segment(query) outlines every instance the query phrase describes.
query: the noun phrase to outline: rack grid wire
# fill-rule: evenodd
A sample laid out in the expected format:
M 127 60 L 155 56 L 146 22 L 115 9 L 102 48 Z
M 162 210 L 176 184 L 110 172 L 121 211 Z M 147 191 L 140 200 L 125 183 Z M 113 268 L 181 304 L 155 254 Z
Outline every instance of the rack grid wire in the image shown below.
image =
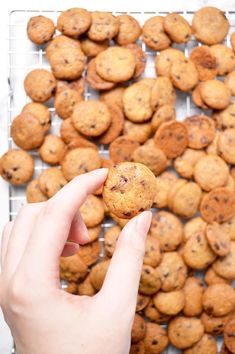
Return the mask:
M 21 112 L 23 106 L 30 101 L 23 89 L 23 81 L 28 72 L 36 68 L 51 69 L 45 57 L 45 46 L 36 46 L 28 39 L 26 30 L 28 20 L 33 16 L 40 15 L 44 15 L 52 19 L 55 24 L 61 10 L 15 10 L 10 13 L 9 19 L 8 54 L 8 75 L 9 90 L 7 122 L 8 130 L 8 148 L 17 148 L 10 135 L 10 129 L 12 120 Z M 209 113 L 211 112 L 201 110 L 193 104 L 190 94 L 186 94 L 178 91 L 177 95 L 176 112 L 178 120 L 182 120 L 187 116 L 200 113 Z M 10 212 L 9 219 L 13 220 L 16 216 L 19 210 L 26 202 L 25 187 L 16 187 L 9 185 L 9 207 Z M 145 73 L 141 76 L 155 78 L 154 57 L 160 53 L 151 50 L 147 48 L 144 42 L 140 38 L 137 42 L 142 48 L 148 57 Z M 117 12 L 113 11 L 112 15 L 128 14 L 134 16 L 142 26 L 149 17 L 157 15 L 163 16 L 168 14 L 168 11 L 155 11 L 147 12 L 137 11 L 125 12 L 127 11 Z M 51 113 L 52 119 L 51 133 L 58 134 L 60 125 L 62 120 L 57 116 L 53 104 L 53 99 L 46 103 Z M 235 29 L 235 11 L 226 10 L 225 13 L 230 23 L 230 29 L 224 43 L 230 47 L 230 35 Z M 40 160 L 36 151 L 29 152 L 33 157 L 35 161 L 35 171 L 34 178 L 37 178 L 41 171 L 51 166 L 49 166 Z M 193 37 L 190 41 L 182 45 L 173 44 L 173 47 L 180 49 L 184 52 L 187 58 L 191 51 L 195 46 L 200 45 Z M 85 89 L 84 96 L 85 100 L 94 99 L 98 98 L 97 92 L 85 84 Z M 102 247 L 101 258 L 103 255 L 103 232 L 114 224 L 111 220 L 105 219 L 102 225 L 102 232 L 99 239 Z M 184 11 L 180 10 L 175 12 L 182 15 L 191 23 L 194 11 Z M 107 146 L 99 145 L 99 152 L 102 157 L 107 158 L 108 154 Z M 163 354 L 175 354 L 181 352 L 170 346 Z M 218 350 L 220 353 L 221 345 L 221 338 L 218 338 Z M 16 354 L 15 345 L 10 352 Z M 86 77 L 86 71 L 82 76 Z M 88 9 L 94 12 L 95 9 Z

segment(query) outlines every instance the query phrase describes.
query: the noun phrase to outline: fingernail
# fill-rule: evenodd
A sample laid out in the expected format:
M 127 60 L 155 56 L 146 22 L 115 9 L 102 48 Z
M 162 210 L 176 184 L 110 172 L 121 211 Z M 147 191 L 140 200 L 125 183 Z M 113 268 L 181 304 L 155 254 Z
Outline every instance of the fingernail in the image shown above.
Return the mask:
M 137 218 L 136 222 L 136 226 L 138 233 L 143 234 L 141 235 L 146 236 L 149 230 L 151 224 L 152 216 L 152 212 L 150 211 L 144 211 L 146 212 L 142 212 Z

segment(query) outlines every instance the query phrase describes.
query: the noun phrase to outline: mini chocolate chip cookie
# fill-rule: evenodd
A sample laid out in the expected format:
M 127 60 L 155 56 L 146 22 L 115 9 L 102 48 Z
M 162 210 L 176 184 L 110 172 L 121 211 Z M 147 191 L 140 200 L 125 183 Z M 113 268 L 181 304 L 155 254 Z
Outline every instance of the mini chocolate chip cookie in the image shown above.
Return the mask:
M 181 156 L 177 157 L 174 161 L 174 167 L 177 173 L 184 178 L 191 179 L 193 176 L 195 166 L 200 159 L 206 155 L 206 153 L 202 150 L 196 150 L 187 148 Z
M 121 229 L 120 226 L 116 225 L 114 226 L 113 226 L 106 231 L 105 230 L 104 237 L 104 243 L 105 253 L 108 257 L 112 257 L 112 256 L 114 252 L 117 241 L 120 233 L 121 233 Z
M 91 25 L 87 33 L 87 36 L 92 40 L 97 41 L 101 41 L 114 38 L 118 33 L 120 24 L 119 23 L 116 17 L 111 14 L 112 13 L 104 12 L 93 12 L 91 13 L 92 21 Z
M 168 194 L 171 189 L 173 185 L 177 179 L 176 175 L 172 172 L 167 171 L 165 172 L 164 172 L 156 178 L 156 194 L 154 200 L 154 205 L 156 205 L 156 207 L 161 208 L 167 207 L 168 203 Z
M 40 45 L 44 44 L 50 40 L 53 36 L 55 32 L 55 27 L 53 22 L 51 19 L 41 15 L 37 16 L 31 17 L 27 24 L 27 33 L 30 40 L 34 43 L 38 45 Z
M 212 118 L 215 120 L 216 126 L 218 129 L 223 130 L 233 128 L 235 128 L 235 101 L 230 101 L 229 105 L 224 109 L 222 110 L 214 111 L 212 115 Z
M 80 42 L 81 48 L 84 53 L 87 57 L 94 57 L 98 55 L 99 53 L 108 48 L 109 44 L 109 40 L 99 41 L 101 42 L 96 42 L 86 37 L 82 38 L 81 38 Z
M 39 121 L 39 122 L 43 128 L 45 133 L 50 129 L 51 125 L 51 115 L 49 109 L 44 105 L 40 103 L 34 102 L 30 102 L 24 106 L 21 113 L 30 114 L 34 115 Z
M 97 264 L 91 269 L 90 276 L 90 280 L 92 285 L 96 291 L 99 291 L 101 288 L 105 279 L 106 273 L 107 273 L 110 262 L 110 260 L 106 260 Z
M 66 89 L 61 92 L 56 94 L 54 104 L 56 112 L 62 119 L 66 119 L 70 117 L 72 115 L 74 108 L 77 103 L 82 101 L 83 99 L 82 95 L 77 91 L 72 89 Z
M 143 30 L 143 40 L 146 45 L 153 50 L 163 50 L 169 47 L 171 43 L 170 39 L 164 30 L 164 18 L 161 16 L 155 16 L 150 18 L 144 23 Z
M 170 342 L 177 348 L 180 349 L 185 349 L 190 347 L 199 341 L 202 337 L 204 333 L 204 329 L 201 320 L 193 317 L 189 318 L 181 316 L 174 318 L 170 323 L 168 329 L 168 334 Z
M 151 267 L 155 267 L 160 264 L 162 256 L 162 253 L 160 247 L 160 243 L 158 239 L 153 236 L 149 235 L 146 240 L 145 249 L 144 262 L 142 262 L 146 265 L 150 265 Z
M 109 154 L 111 159 L 114 163 L 118 163 L 126 161 L 131 161 L 132 156 L 133 152 L 141 145 L 134 139 L 132 139 L 128 137 L 124 136 L 121 136 L 117 138 L 110 144 L 109 149 Z
M 164 17 L 164 19 L 163 26 L 165 31 L 173 42 L 180 43 L 185 43 L 189 41 L 191 37 L 192 32 L 191 27 L 187 21 L 180 15 L 176 13 L 171 13 Z
M 167 346 L 168 344 L 168 338 L 166 330 L 161 327 L 160 325 L 153 323 L 146 323 L 146 334 L 144 339 L 145 353 L 154 353 L 152 354 L 162 353 Z
M 114 86 L 115 88 L 115 83 L 110 81 L 105 80 L 101 77 L 98 74 L 96 68 L 96 58 L 93 58 L 89 63 L 87 69 L 87 73 L 86 80 L 91 87 L 97 90 L 105 90 L 112 89 Z
M 100 95 L 100 100 L 106 103 L 108 103 L 118 105 L 118 106 L 122 111 L 123 109 L 123 95 L 125 90 L 124 86 L 119 85 L 117 86 L 116 86 L 112 89 L 106 91 L 102 91 Z
M 86 266 L 90 266 L 94 264 L 98 261 L 100 255 L 101 249 L 101 245 L 99 241 L 95 241 L 84 245 L 80 245 L 77 253 L 81 258 Z
M 231 72 L 227 75 L 226 76 L 224 80 L 224 82 L 229 89 L 230 89 L 232 96 L 234 96 L 235 94 L 235 72 L 233 71 Z
M 191 60 L 187 59 L 181 60 L 183 59 L 178 59 L 174 61 L 173 62 L 170 71 L 170 76 L 174 86 L 180 90 L 184 92 L 187 92 L 193 89 L 197 84 L 199 80 L 199 76 L 198 71 L 195 65 Z
M 139 143 L 142 144 L 146 142 L 148 140 L 152 133 L 152 126 L 150 122 L 142 123 L 135 123 L 128 120 L 125 120 L 124 122 L 123 135 L 124 135 L 129 138 L 135 140 Z
M 139 23 L 134 17 L 127 14 L 122 14 L 124 15 L 120 15 L 116 18 L 119 24 L 119 30 L 117 36 L 115 37 L 115 41 L 120 45 L 125 45 L 133 43 L 135 43 L 139 37 L 142 31 L 141 27 Z
M 132 343 L 136 343 L 144 339 L 146 331 L 146 325 L 144 320 L 139 314 L 135 314 L 134 321 L 132 326 L 131 337 L 131 341 Z
M 86 200 L 80 208 L 79 211 L 86 226 L 89 227 L 93 227 L 101 223 L 104 217 L 104 207 L 102 201 L 97 197 L 93 195 L 89 195 Z
M 161 282 L 160 275 L 158 268 L 154 268 L 148 265 L 143 265 L 141 275 L 139 287 L 139 292 L 145 295 L 152 295 L 158 292 L 161 286 Z
M 24 81 L 24 88 L 26 92 L 26 93 L 33 101 L 40 102 L 44 102 L 51 98 L 55 91 L 56 87 L 56 80 L 53 74 L 50 72 L 44 69 L 35 69 L 30 72 L 27 75 Z
M 43 202 L 47 200 L 48 199 L 46 195 L 42 192 L 39 186 L 39 182 L 38 179 L 35 179 L 33 180 L 27 184 L 26 193 L 27 202 L 30 203 L 34 203 Z
M 216 59 L 217 69 L 217 75 L 222 76 L 223 76 L 233 71 L 235 67 L 235 56 L 232 49 L 222 44 L 217 44 L 212 46 L 209 48 Z
M 115 140 L 121 133 L 123 129 L 124 125 L 124 116 L 122 111 L 119 107 L 119 106 L 114 104 L 106 103 L 107 106 L 111 116 L 111 123 L 107 131 L 97 138 L 97 142 L 101 144 L 108 144 Z
M 207 223 L 200 217 L 196 217 L 188 221 L 184 224 L 184 241 L 187 241 L 190 237 L 196 233 L 201 232 L 205 232 L 206 230 Z
M 175 108 L 170 105 L 166 104 L 167 105 L 163 105 L 156 110 L 152 117 L 151 124 L 154 132 L 155 131 L 160 127 L 161 123 L 162 124 L 176 119 L 176 115 Z
M 214 271 L 220 276 L 226 278 L 224 279 L 233 280 L 235 277 L 235 242 L 231 242 L 231 250 L 229 254 L 227 256 L 219 258 L 214 262 L 213 266 L 212 266 Z
M 142 49 L 140 46 L 134 43 L 133 43 L 123 46 L 126 48 L 130 50 L 133 54 L 136 60 L 136 65 L 134 74 L 133 79 L 135 79 L 142 75 L 144 73 L 147 62 L 147 55 Z
M 38 178 L 39 182 L 39 187 L 43 193 L 44 194 L 49 198 L 50 198 L 66 185 L 67 182 L 63 174 L 60 169 L 55 168 L 57 167 L 53 167 L 42 171 Z
M 154 84 L 151 92 L 151 96 L 150 103 L 153 110 L 155 111 L 160 107 L 164 105 L 167 105 L 174 106 L 176 102 L 176 94 L 170 79 L 167 77 L 157 77 Z
M 181 59 L 179 60 L 184 60 L 186 59 L 184 54 L 181 50 L 174 48 L 168 48 L 166 49 L 161 51 L 155 58 L 155 69 L 157 76 L 161 76 L 170 77 L 170 71 L 172 63 L 176 60 Z
M 88 30 L 91 24 L 91 17 L 90 13 L 86 10 L 81 8 L 71 8 L 67 10 L 62 12 L 58 18 L 57 23 L 57 28 L 62 34 L 73 37 L 79 36 Z
M 153 297 L 153 301 L 157 309 L 158 310 L 163 314 L 169 315 L 170 316 L 177 315 L 183 309 L 184 305 L 184 294 L 183 290 L 179 289 L 181 290 L 175 290 L 167 293 L 160 291 Z
M 88 270 L 86 265 L 84 263 L 81 258 L 78 254 L 68 257 L 61 257 L 60 260 L 60 278 L 64 280 L 75 282 L 82 279 L 86 276 Z
M 188 146 L 193 149 L 202 149 L 209 145 L 213 140 L 215 135 L 215 125 L 212 119 L 207 116 L 203 115 L 196 115 L 188 117 L 183 121 L 187 129 L 188 133 Z
M 223 257 L 229 254 L 231 250 L 230 235 L 224 231 L 222 227 L 217 223 L 213 222 L 215 223 L 209 224 L 208 223 L 206 230 L 206 234 L 207 240 L 210 246 L 214 253 L 221 257 Z
M 234 290 L 232 286 L 227 284 L 214 284 L 209 286 L 208 287 L 203 294 L 202 303 L 203 307 L 207 314 L 218 317 L 220 316 L 224 316 L 230 313 L 235 309 L 235 295 Z
M 202 81 L 210 80 L 215 78 L 217 74 L 217 65 L 216 58 L 210 47 L 204 45 L 200 46 L 194 47 L 190 54 L 189 58 L 195 65 L 198 71 L 199 76 L 199 80 Z
M 190 348 L 184 351 L 184 354 L 205 354 L 203 353 L 217 354 L 217 343 L 213 336 L 206 334 L 204 334 L 202 338 L 195 344 Z
M 230 128 L 232 129 L 227 129 L 220 133 L 218 140 L 218 149 L 219 153 L 224 160 L 228 163 L 233 164 L 235 164 L 235 128 Z
M 47 163 L 51 165 L 55 165 L 60 163 L 63 159 L 66 152 L 66 148 L 65 144 L 62 139 L 55 135 L 51 134 L 50 134 L 46 136 L 44 141 L 39 150 L 39 154 L 42 160 Z
M 184 303 L 183 312 L 185 316 L 191 317 L 198 316 L 202 313 L 203 309 L 202 304 L 202 298 L 204 290 L 204 288 L 202 282 L 199 278 L 193 277 L 188 277 L 186 281 L 183 289 L 184 295 Z
M 200 86 L 200 94 L 203 102 L 211 108 L 216 109 L 222 109 L 226 108 L 229 104 L 231 96 L 230 90 L 228 88 L 223 82 L 216 80 L 208 80 L 203 82 L 202 82 Z

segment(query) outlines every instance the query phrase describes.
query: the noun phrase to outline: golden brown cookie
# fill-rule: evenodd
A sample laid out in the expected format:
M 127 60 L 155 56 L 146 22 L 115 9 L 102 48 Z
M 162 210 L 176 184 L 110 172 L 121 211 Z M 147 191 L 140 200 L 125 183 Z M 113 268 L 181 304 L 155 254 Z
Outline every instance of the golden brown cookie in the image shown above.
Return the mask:
M 93 195 L 89 195 L 86 200 L 80 208 L 79 211 L 85 224 L 88 228 L 93 227 L 101 223 L 104 217 L 104 207 L 101 199 Z
M 125 120 L 124 122 L 123 135 L 124 135 L 129 138 L 135 140 L 139 143 L 142 144 L 146 142 L 148 140 L 152 133 L 152 126 L 150 122 L 142 123 L 135 123 L 128 120 Z
M 164 25 L 164 18 L 161 16 L 154 16 L 150 18 L 144 23 L 143 30 L 142 35 L 143 33 L 143 40 L 146 45 L 153 50 L 161 50 L 165 49 L 169 47 L 171 43 L 170 39 L 164 30 L 163 23 Z
M 145 353 L 149 353 L 154 354 L 162 353 L 167 346 L 168 345 L 168 341 L 167 332 L 162 327 L 157 324 L 151 323 L 146 323 L 146 335 L 144 339 Z
M 72 89 L 66 89 L 61 92 L 56 94 L 54 104 L 56 112 L 60 117 L 64 119 L 68 118 L 72 115 L 74 108 L 75 104 L 82 101 L 83 99 L 82 95 L 77 91 Z
M 185 55 L 184 54 L 181 50 L 174 48 L 168 48 L 166 49 L 161 51 L 155 58 L 155 68 L 157 76 L 171 77 L 170 76 L 170 71 L 172 63 L 176 60 L 181 59 L 179 60 L 183 60 L 185 59 Z
M 192 178 L 194 171 L 195 166 L 198 161 L 207 154 L 202 150 L 196 150 L 187 148 L 181 156 L 177 157 L 174 161 L 174 167 L 177 173 L 184 178 L 188 178 L 188 179 Z
M 183 123 L 176 121 L 169 121 L 171 122 L 164 123 L 160 126 L 156 133 L 154 137 L 155 144 L 165 153 L 168 158 L 174 158 L 182 154 L 186 148 L 188 144 L 188 133 L 186 128 Z
M 57 29 L 63 34 L 73 37 L 78 36 L 82 34 L 88 30 L 91 24 L 91 17 L 90 13 L 86 10 L 81 8 L 71 8 L 67 10 L 62 12 L 59 16 L 57 22 Z
M 204 329 L 201 320 L 193 317 L 189 318 L 181 316 L 174 318 L 170 323 L 168 329 L 168 334 L 170 342 L 177 348 L 180 349 L 185 349 L 190 347 L 199 341 L 202 337 L 204 333 Z
M 234 216 L 235 212 L 235 197 L 234 193 L 225 188 L 221 187 L 220 188 L 216 188 L 204 196 L 203 196 L 200 207 L 200 211 L 203 218 L 206 222 L 211 222 L 215 221 L 221 223 L 227 221 Z
M 233 71 L 235 67 L 235 56 L 231 48 L 230 48 L 223 44 L 217 44 L 212 46 L 209 48 L 216 59 L 217 69 L 217 75 L 219 76 L 223 76 Z
M 157 239 L 160 243 L 161 250 L 165 252 L 169 251 L 173 251 L 177 249 L 177 248 L 181 243 L 183 239 L 183 226 L 179 218 L 178 218 L 173 214 L 169 212 L 165 211 L 159 211 L 153 215 L 150 230 L 150 235 Z
M 187 59 L 181 60 L 183 59 L 178 59 L 174 61 L 173 62 L 170 71 L 170 76 L 174 86 L 180 90 L 184 92 L 187 92 L 191 90 L 197 85 L 199 78 L 198 70 L 197 69 L 195 65 L 191 60 Z
M 228 280 L 220 276 L 216 273 L 212 267 L 209 267 L 206 272 L 205 275 L 204 279 L 207 285 L 220 284 L 229 284 L 232 283 Z
M 211 144 L 210 143 L 206 149 L 207 154 L 212 155 L 218 155 L 218 141 L 220 133 L 218 130 L 216 130 L 214 139 L 213 140 Z
M 148 265 L 143 265 L 141 275 L 139 287 L 139 292 L 145 295 L 152 295 L 159 291 L 161 284 L 160 274 L 158 268 L 154 268 Z
M 101 250 L 101 245 L 99 241 L 94 241 L 94 242 L 86 244 L 87 245 L 79 245 L 79 249 L 77 253 L 81 258 L 83 261 L 85 265 L 90 266 L 95 263 L 96 263 L 99 258 Z
M 144 85 L 141 81 L 136 83 L 129 86 L 125 91 L 123 95 L 123 99 L 124 111 L 127 118 L 132 121 L 137 123 L 141 123 L 147 121 L 152 117 L 153 111 L 150 104 L 151 94 L 152 89 L 145 84 Z
M 217 74 L 217 65 L 216 58 L 210 47 L 204 45 L 200 46 L 194 47 L 190 54 L 189 58 L 195 65 L 198 71 L 199 76 L 199 80 L 202 81 L 214 79 Z
M 183 287 L 187 277 L 187 268 L 181 256 L 178 252 L 165 252 L 163 255 L 162 260 L 158 268 L 160 275 L 161 283 L 161 290 L 166 292 L 180 289 Z
M 77 130 L 81 133 L 87 136 L 98 136 L 105 132 L 109 127 L 111 123 L 111 115 L 109 110 L 106 104 L 102 102 L 93 100 L 83 101 L 76 104 L 73 111 L 72 117 L 72 123 Z
M 100 136 L 98 137 L 97 142 L 101 144 L 108 144 L 115 140 L 121 133 L 123 129 L 124 125 L 124 116 L 122 111 L 119 107 L 119 106 L 114 104 L 106 103 L 107 106 L 111 116 L 111 123 L 109 127 L 106 132 L 105 132 Z
M 15 185 L 19 185 L 23 184 L 27 182 L 32 178 L 34 171 L 34 161 L 32 157 L 25 151 L 21 150 L 12 149 L 3 154 L 0 159 L 0 173 L 1 177 L 11 184 Z
M 90 279 L 90 275 L 88 274 L 84 280 L 78 286 L 78 294 L 81 295 L 91 296 L 95 295 L 96 292 L 94 288 L 91 283 Z
M 173 185 L 177 179 L 176 175 L 174 173 L 166 171 L 167 172 L 164 172 L 156 178 L 156 194 L 154 200 L 154 205 L 159 208 L 167 207 L 168 203 L 168 194 L 171 189 Z
M 134 74 L 133 79 L 135 79 L 142 75 L 144 73 L 147 62 L 147 55 L 142 49 L 140 46 L 134 43 L 133 43 L 123 46 L 126 48 L 130 50 L 133 54 L 136 60 L 136 65 Z
M 30 203 L 34 203 L 43 202 L 47 200 L 48 198 L 43 193 L 40 189 L 38 179 L 35 179 L 33 180 L 27 184 L 26 193 L 27 202 Z
M 149 235 L 146 240 L 145 247 L 145 252 L 144 259 L 143 263 L 146 265 L 150 265 L 151 267 L 155 267 L 160 264 L 162 257 L 162 252 L 160 248 L 160 243 L 158 239 L 156 237 Z
M 225 85 L 230 89 L 232 97 L 233 96 L 235 95 L 235 72 L 233 71 L 231 72 L 227 75 L 226 76 L 224 80 Z
M 110 144 L 109 149 L 109 154 L 111 159 L 114 163 L 118 163 L 126 161 L 131 161 L 131 159 L 133 152 L 141 145 L 134 140 L 129 138 L 129 137 L 122 136 L 117 138 Z
M 118 105 L 119 108 L 123 110 L 123 94 L 125 90 L 124 86 L 116 86 L 112 89 L 107 91 L 102 91 L 100 95 L 100 100 L 108 104 L 108 103 Z
M 122 82 L 128 80 L 134 76 L 136 65 L 136 61 L 134 56 L 131 50 L 123 47 L 113 46 L 115 47 L 110 47 L 97 55 L 96 60 L 96 68 L 98 75 L 102 77 L 105 80 L 115 82 Z
M 235 353 L 235 338 L 234 340 L 235 334 L 235 319 L 231 319 L 233 320 L 228 321 L 226 325 L 225 324 L 224 333 L 224 341 L 227 348 L 231 353 Z
M 104 244 L 105 254 L 110 257 L 112 257 L 113 253 L 114 253 L 116 244 L 120 233 L 121 233 L 121 228 L 117 225 L 115 225 L 105 231 L 104 236 Z
M 153 297 L 153 301 L 157 309 L 158 310 L 162 313 L 170 316 L 178 314 L 183 308 L 184 306 L 184 294 L 183 290 L 174 290 L 176 291 L 167 292 L 167 293 L 160 291 Z
M 135 313 L 134 321 L 132 326 L 131 337 L 131 341 L 132 343 L 136 343 L 144 339 L 146 331 L 146 325 L 144 320 L 140 315 L 136 314 Z
M 144 315 L 152 322 L 154 322 L 160 324 L 164 324 L 168 322 L 171 317 L 172 316 L 165 315 L 158 311 L 154 304 L 152 299 L 151 299 L 148 304 L 144 310 Z
M 56 93 L 59 93 L 64 90 L 70 88 L 68 89 L 72 89 L 76 91 L 80 94 L 83 95 L 85 88 L 85 81 L 83 77 L 78 79 L 70 81 L 62 80 L 57 80 L 56 91 Z
M 202 298 L 204 290 L 202 281 L 198 278 L 194 277 L 188 277 L 186 281 L 183 289 L 184 295 L 184 304 L 183 311 L 184 315 L 190 317 L 199 316 L 202 312 L 203 311 L 202 304 Z
M 217 354 L 217 343 L 215 339 L 211 335 L 205 334 L 200 340 L 200 341 L 190 348 L 184 351 L 184 354 L 203 354 L 208 353 L 213 354 Z
M 45 130 L 36 117 L 30 113 L 26 113 L 24 112 L 14 118 L 11 127 L 11 136 L 15 144 L 21 148 L 25 150 L 31 150 L 40 147 L 43 142 L 45 134 Z
M 235 164 L 235 128 L 230 128 L 232 129 L 227 129 L 220 133 L 218 141 L 218 147 L 219 153 L 226 162 L 231 164 Z
M 97 264 L 91 269 L 90 276 L 90 280 L 93 287 L 98 291 L 100 290 L 103 284 L 110 262 L 110 260 L 106 260 Z
M 222 42 L 226 36 L 228 32 L 229 27 L 229 23 L 223 11 L 220 10 L 214 7 L 203 7 L 194 14 L 192 22 L 192 27 L 193 33 L 198 41 L 200 41 L 208 45 L 216 44 Z
M 104 186 L 103 197 L 106 205 L 111 212 L 121 218 L 128 219 L 136 215 L 140 212 L 151 208 L 155 194 L 155 176 L 147 167 L 142 164 L 138 163 L 123 162 L 112 167 L 109 170 L 108 176 Z
M 39 122 L 43 128 L 45 133 L 50 129 L 51 125 L 51 115 L 49 109 L 44 105 L 40 103 L 34 102 L 30 102 L 24 106 L 21 113 L 23 113 L 35 116 L 39 121 Z
M 226 279 L 230 280 L 234 280 L 235 276 L 235 242 L 231 242 L 231 252 L 227 256 L 219 258 L 214 262 L 213 266 L 212 266 L 214 271 L 220 276 L 225 278 Z
M 140 312 L 140 311 L 144 310 L 150 301 L 150 296 L 146 295 L 145 295 L 138 293 L 137 298 L 136 308 L 136 312 Z
M 214 284 L 209 286 L 208 287 L 204 292 L 202 300 L 202 304 L 205 311 L 208 315 L 210 315 L 218 317 L 227 315 L 232 312 L 235 308 L 235 295 L 233 287 L 227 284 Z
M 95 149 L 91 148 L 75 148 L 67 153 L 61 164 L 61 168 L 64 175 L 67 180 L 69 181 L 78 175 L 100 168 L 101 164 L 100 158 L 98 153 Z
M 203 157 L 196 163 L 194 171 L 194 177 L 196 181 L 200 186 L 200 187 L 206 191 L 210 191 L 216 188 L 221 187 L 225 185 L 228 179 L 229 175 L 229 170 L 227 164 L 219 157 L 215 155 L 207 155 Z
M 60 169 L 55 168 L 57 167 L 53 167 L 42 171 L 38 179 L 39 183 L 39 187 L 43 193 L 44 194 L 49 198 L 56 194 L 60 189 L 64 187 L 67 182 L 63 174 Z
M 52 55 L 59 50 L 60 51 L 66 50 L 67 52 L 67 49 L 73 50 L 77 49 L 81 49 L 80 43 L 78 40 L 67 37 L 69 36 L 62 35 L 61 35 L 54 37 L 51 41 L 46 48 L 46 56 L 48 60 L 50 59 L 51 55 Z
M 230 101 L 229 105 L 223 110 L 214 111 L 212 117 L 215 121 L 216 125 L 217 128 L 221 130 L 232 128 L 235 128 L 235 101 Z
M 144 341 L 138 341 L 140 342 L 131 344 L 130 350 L 129 354 L 145 354 Z
M 142 31 L 141 27 L 139 23 L 134 17 L 127 14 L 122 14 L 124 15 L 120 15 L 116 18 L 119 24 L 119 30 L 117 36 L 115 37 L 115 41 L 120 45 L 125 45 L 133 43 L 135 43 L 139 37 Z
M 204 101 L 202 99 L 201 94 L 201 90 L 202 82 L 199 82 L 193 90 L 192 93 L 192 100 L 195 105 L 201 108 L 206 109 L 210 109 L 208 105 L 206 105 Z
M 80 256 L 76 253 L 75 255 L 67 257 L 60 257 L 60 278 L 64 280 L 66 280 L 70 282 L 76 282 L 79 280 L 84 278 L 88 271 L 87 267 L 84 263 Z
M 116 17 L 111 14 L 112 13 L 104 12 L 92 12 L 91 14 L 92 20 L 92 22 L 87 34 L 90 39 L 96 41 L 102 41 L 107 39 L 111 39 L 116 36 L 119 30 L 119 23 Z
M 62 139 L 55 135 L 51 134 L 50 134 L 45 137 L 44 141 L 39 150 L 39 154 L 42 160 L 47 163 L 51 165 L 55 165 L 60 163 L 63 159 L 66 152 L 66 146 Z
M 151 124 L 154 132 L 155 131 L 160 127 L 161 123 L 162 124 L 176 119 L 176 115 L 175 108 L 170 105 L 166 104 L 158 108 L 155 112 L 152 117 Z
M 184 43 L 189 41 L 192 33 L 191 27 L 187 21 L 180 15 L 176 13 L 170 13 L 164 17 L 164 19 L 163 26 L 165 31 L 173 42 L 180 43 Z
M 201 82 L 200 90 L 200 94 L 203 101 L 207 105 L 211 108 L 216 109 L 222 109 L 226 108 L 229 104 L 230 98 L 231 96 L 230 91 L 224 83 L 220 81 L 216 80 L 208 80 L 202 83 Z
M 191 236 L 198 232 L 205 232 L 207 224 L 201 217 L 195 217 L 184 224 L 184 241 L 188 240 Z
M 204 313 L 201 316 L 201 320 L 203 324 L 206 333 L 207 333 L 211 334 L 215 336 L 223 334 L 225 325 L 227 322 L 229 317 L 228 315 L 220 317 L 216 317 L 208 315 L 206 312 L 202 312 Z
M 44 44 L 50 40 L 53 36 L 55 32 L 55 26 L 53 22 L 50 18 L 41 15 L 37 16 L 31 17 L 27 24 L 27 34 L 30 40 L 34 43 L 40 45 Z
M 67 118 L 66 120 L 62 121 L 60 128 L 60 134 L 63 141 L 67 144 L 68 144 L 72 141 L 80 138 L 84 139 L 73 126 L 71 118 Z
M 234 241 L 235 241 L 235 217 L 232 218 L 226 222 L 222 224 L 221 225 L 221 226 L 225 233 L 229 234 L 231 240 Z
M 96 68 L 96 58 L 93 58 L 89 63 L 87 69 L 87 73 L 86 80 L 91 87 L 97 90 L 105 90 L 112 89 L 115 85 L 115 83 L 110 81 L 105 80 L 101 77 L 98 74 Z
M 209 145 L 213 140 L 215 135 L 215 125 L 212 119 L 207 116 L 203 115 L 196 115 L 188 117 L 183 121 L 187 129 L 188 133 L 188 146 L 193 149 L 202 149 Z
M 155 111 L 160 107 L 164 105 L 167 105 L 174 106 L 176 102 L 176 94 L 170 79 L 167 77 L 157 77 L 157 78 L 151 92 L 151 96 L 150 103 L 153 110 Z
M 82 38 L 81 38 L 80 42 L 81 48 L 84 53 L 87 57 L 94 57 L 104 50 L 108 48 L 109 44 L 109 41 L 107 40 L 96 42 L 86 37 Z
M 24 88 L 26 92 L 26 93 L 33 101 L 40 102 L 44 102 L 51 98 L 55 91 L 56 85 L 56 80 L 52 73 L 44 69 L 35 69 L 30 72 L 29 72 L 25 78 L 24 83 Z
M 206 230 L 206 234 L 207 240 L 211 248 L 215 254 L 222 257 L 228 255 L 230 252 L 231 247 L 230 240 L 230 235 L 225 232 L 219 224 L 214 222 L 215 223 L 209 224 L 208 223 Z
M 77 282 L 69 282 L 66 288 L 62 289 L 65 291 L 70 294 L 77 295 L 78 293 L 78 287 L 76 283 Z

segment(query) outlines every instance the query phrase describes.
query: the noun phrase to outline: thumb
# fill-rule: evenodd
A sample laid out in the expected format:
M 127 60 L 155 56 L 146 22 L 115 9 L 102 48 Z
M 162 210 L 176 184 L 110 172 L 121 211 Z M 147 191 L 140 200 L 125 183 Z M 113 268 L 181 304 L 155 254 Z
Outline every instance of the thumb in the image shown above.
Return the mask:
M 107 306 L 111 306 L 113 311 L 115 308 L 122 313 L 126 311 L 133 315 L 135 309 L 140 277 L 145 249 L 145 241 L 151 223 L 152 215 L 151 211 L 146 211 L 135 217 L 129 221 L 120 234 L 116 247 L 115 252 L 113 256 L 101 291 L 107 298 L 112 300 L 108 302 Z

